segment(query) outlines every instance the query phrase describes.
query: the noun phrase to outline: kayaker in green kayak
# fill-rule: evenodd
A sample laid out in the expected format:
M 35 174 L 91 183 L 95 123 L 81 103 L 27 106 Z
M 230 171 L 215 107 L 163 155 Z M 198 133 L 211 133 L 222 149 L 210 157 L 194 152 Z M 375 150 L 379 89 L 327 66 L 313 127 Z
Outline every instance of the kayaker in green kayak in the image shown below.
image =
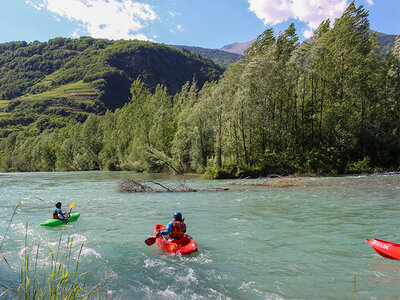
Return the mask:
M 56 208 L 53 212 L 53 219 L 55 219 L 68 220 L 70 216 L 70 213 L 63 213 L 61 208 L 62 204 L 61 202 L 57 202 L 55 206 L 56 206 Z
M 174 221 L 170 221 L 167 226 L 165 230 L 161 231 L 159 229 L 158 233 L 159 235 L 166 236 L 166 239 L 178 239 L 182 237 L 183 237 L 186 232 L 186 224 L 184 223 L 184 219 L 182 219 L 182 215 L 180 212 L 176 212 L 173 216 L 174 217 Z

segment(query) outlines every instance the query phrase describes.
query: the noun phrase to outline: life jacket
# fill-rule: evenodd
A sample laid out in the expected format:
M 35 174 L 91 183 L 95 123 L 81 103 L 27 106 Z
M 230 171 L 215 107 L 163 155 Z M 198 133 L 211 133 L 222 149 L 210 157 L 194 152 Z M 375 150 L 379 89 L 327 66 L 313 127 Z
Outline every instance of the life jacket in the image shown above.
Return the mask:
M 170 238 L 179 238 L 183 237 L 185 232 L 184 233 L 185 227 L 186 226 L 183 222 L 179 221 L 174 221 L 172 224 L 172 229 L 169 235 Z
M 56 208 L 53 212 L 53 219 L 60 219 L 57 212 L 57 210 Z

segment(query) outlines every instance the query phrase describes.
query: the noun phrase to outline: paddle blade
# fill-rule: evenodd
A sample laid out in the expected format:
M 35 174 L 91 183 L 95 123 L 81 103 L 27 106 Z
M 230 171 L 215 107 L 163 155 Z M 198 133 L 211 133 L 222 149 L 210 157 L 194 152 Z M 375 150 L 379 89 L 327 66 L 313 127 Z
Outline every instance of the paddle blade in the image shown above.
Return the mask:
M 72 202 L 74 203 L 71 203 L 70 208 L 71 209 L 75 206 L 76 202 Z
M 156 237 L 150 237 L 146 239 L 145 242 L 148 246 L 149 246 L 153 245 L 156 241 Z

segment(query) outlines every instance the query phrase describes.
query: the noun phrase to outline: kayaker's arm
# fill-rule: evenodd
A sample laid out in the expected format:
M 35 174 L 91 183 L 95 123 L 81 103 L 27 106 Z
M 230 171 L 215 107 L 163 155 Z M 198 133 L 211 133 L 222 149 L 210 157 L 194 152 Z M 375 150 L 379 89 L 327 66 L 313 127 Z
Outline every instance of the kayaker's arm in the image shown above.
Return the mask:
M 66 220 L 70 218 L 70 213 L 61 213 L 63 212 L 59 213 L 58 214 L 59 219 L 64 220 Z
M 159 234 L 163 235 L 167 235 L 171 232 L 172 228 L 173 221 L 170 221 L 167 226 L 165 230 L 161 231 L 159 231 Z
M 61 209 L 59 207 L 56 212 L 59 218 L 59 219 L 64 220 L 65 219 L 64 214 L 63 214 Z

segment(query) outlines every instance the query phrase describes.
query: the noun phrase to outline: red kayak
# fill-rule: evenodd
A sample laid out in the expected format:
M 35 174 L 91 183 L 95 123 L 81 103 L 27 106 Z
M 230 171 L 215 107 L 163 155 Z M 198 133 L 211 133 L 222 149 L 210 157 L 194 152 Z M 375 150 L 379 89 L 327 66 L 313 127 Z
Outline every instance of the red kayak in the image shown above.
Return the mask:
M 188 235 L 184 234 L 183 238 L 166 240 L 165 238 L 161 237 L 157 237 L 155 243 L 164 251 L 171 254 L 175 254 L 179 253 L 184 254 L 190 254 L 198 251 L 197 246 L 193 239 Z M 154 228 L 154 236 L 156 236 L 158 230 L 165 230 L 166 226 L 160 224 L 156 224 Z
M 367 243 L 371 245 L 376 252 L 380 255 L 386 258 L 392 259 L 396 259 L 400 260 L 400 244 L 392 242 L 385 241 L 380 239 L 376 239 L 374 238 L 372 239 L 366 239 Z

